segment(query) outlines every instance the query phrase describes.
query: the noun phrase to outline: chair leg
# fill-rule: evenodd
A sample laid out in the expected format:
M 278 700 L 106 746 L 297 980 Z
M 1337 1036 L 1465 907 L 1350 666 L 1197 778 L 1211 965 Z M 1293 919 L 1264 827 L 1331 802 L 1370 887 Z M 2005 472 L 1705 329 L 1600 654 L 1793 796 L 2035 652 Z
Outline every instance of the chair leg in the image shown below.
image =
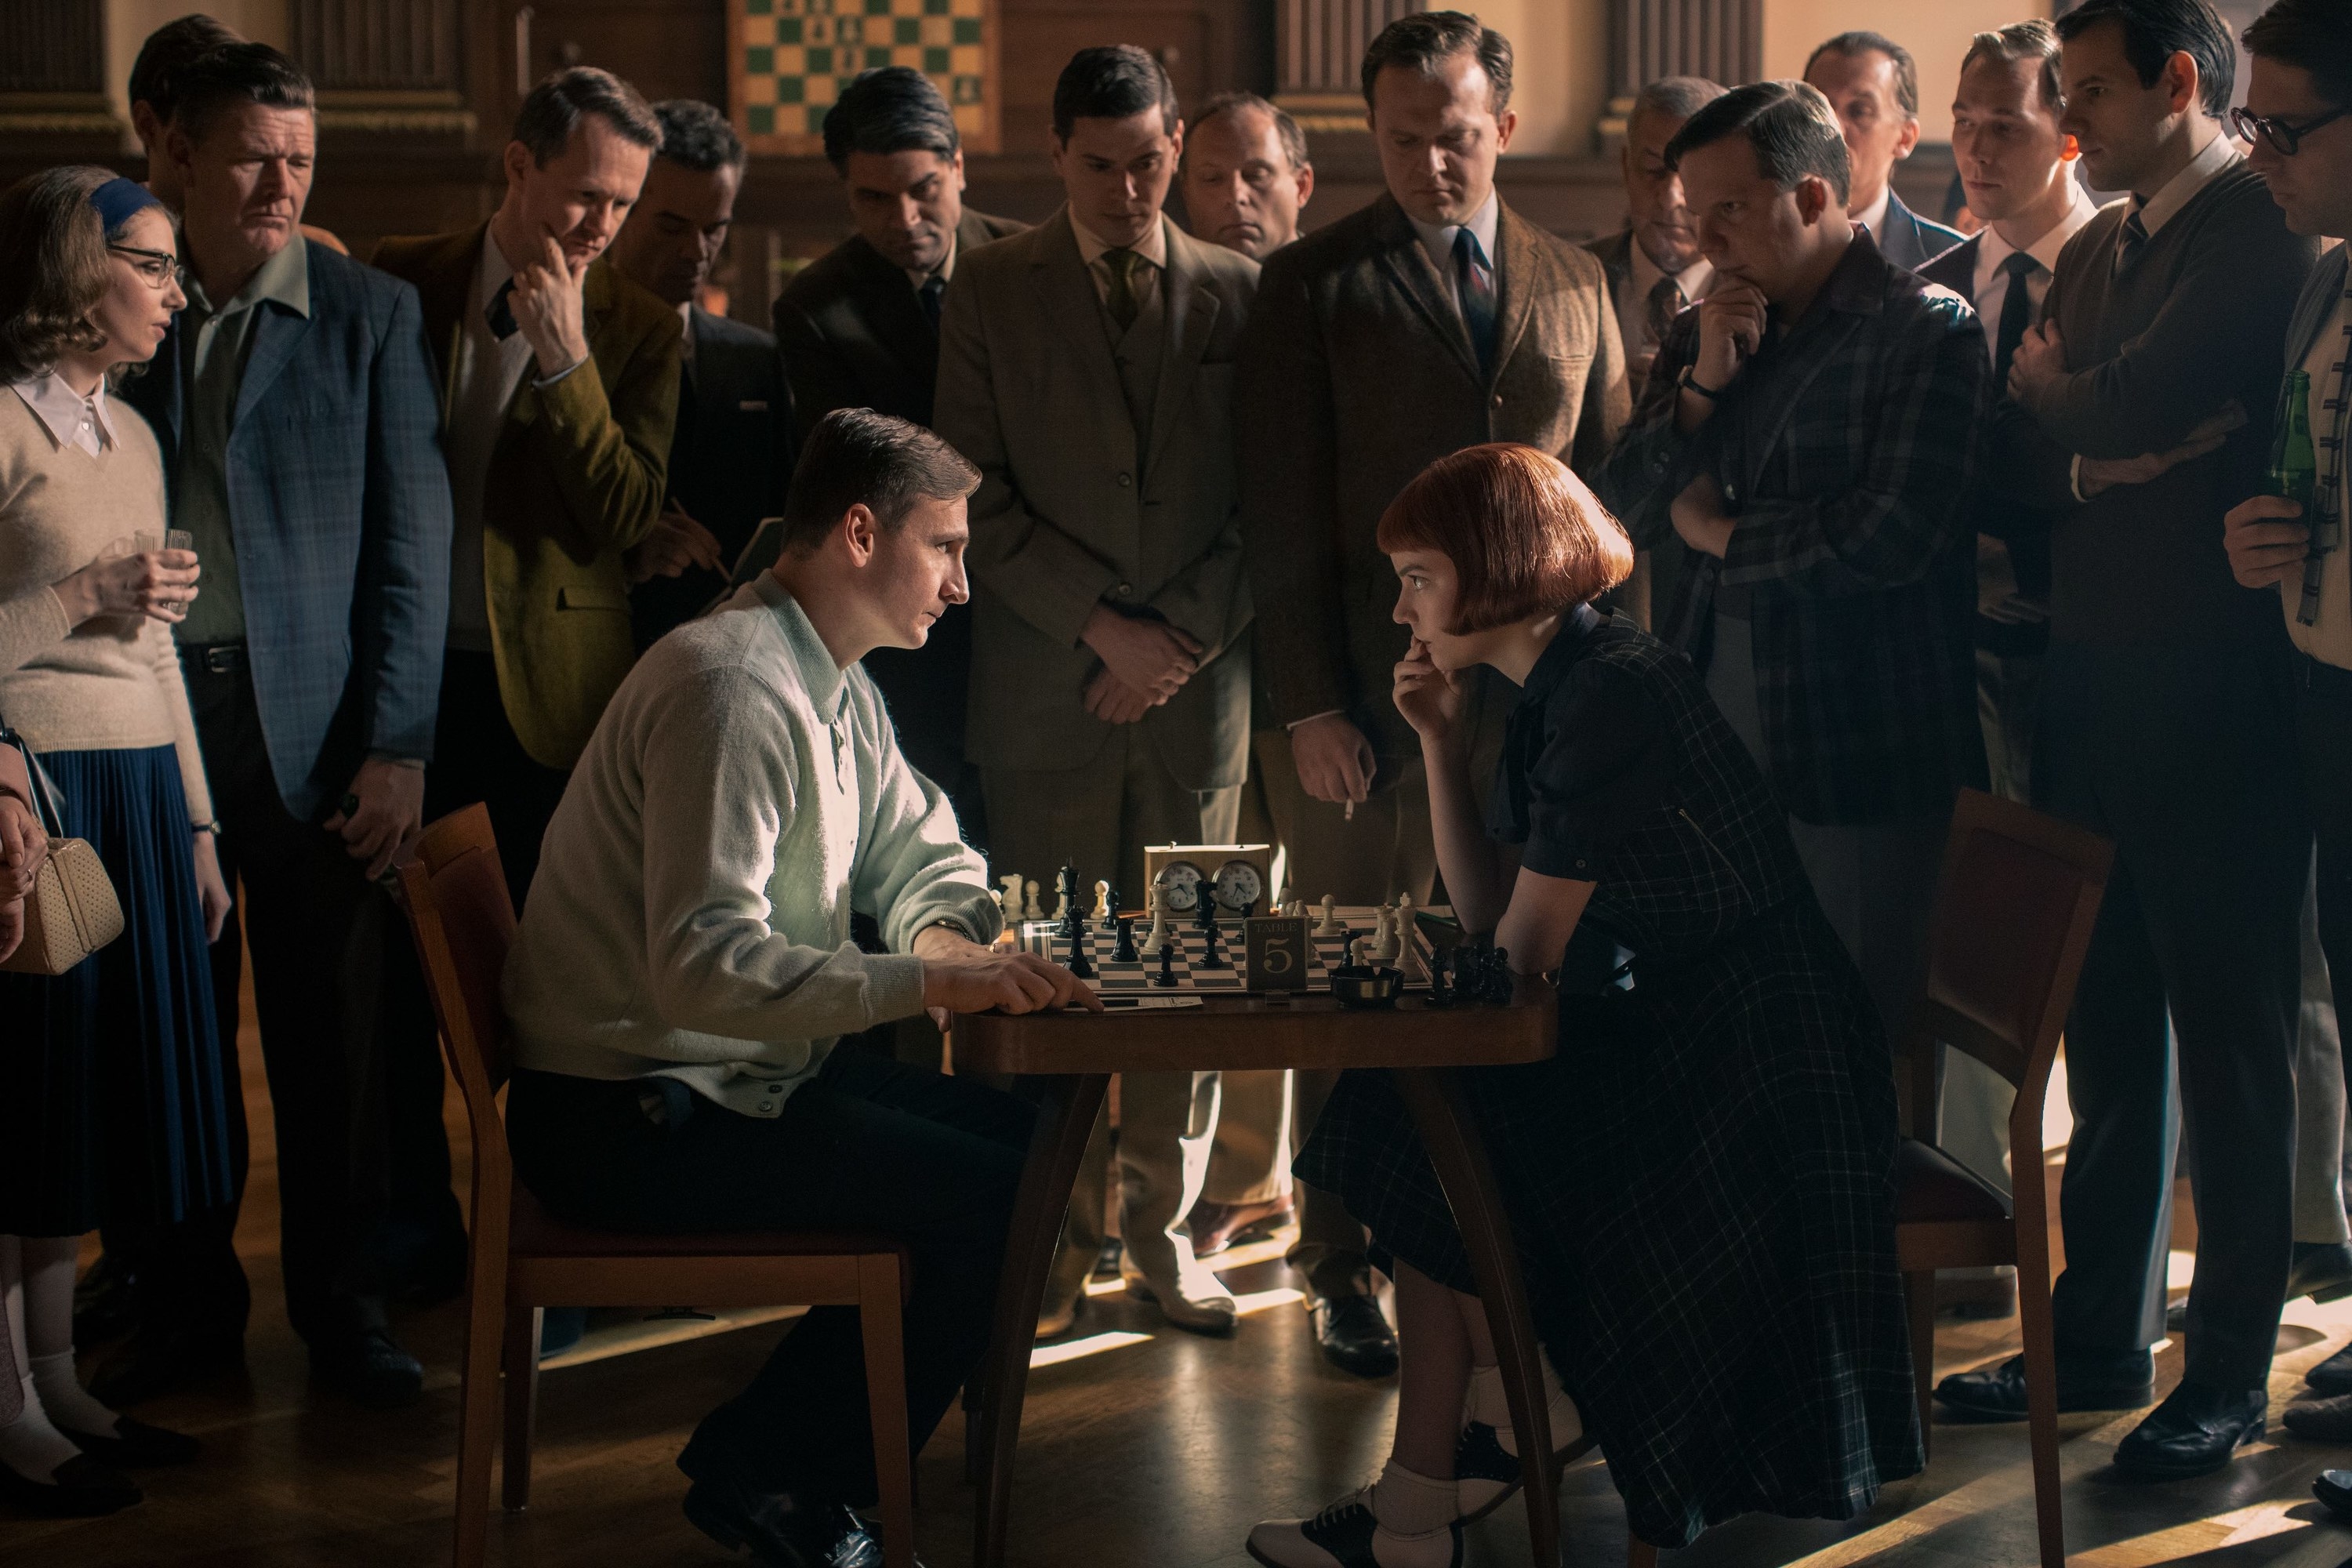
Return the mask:
M 892 1254 L 871 1254 L 859 1259 L 859 1311 L 885 1553 L 885 1568 L 915 1568 L 913 1468 L 907 1405 L 899 1259 Z
M 502 1502 L 508 1511 L 522 1511 L 529 1503 L 542 1309 L 515 1305 L 509 1308 L 505 1328 L 504 1362 L 506 1370 Z
M 482 1568 L 486 1556 L 492 1458 L 499 1433 L 499 1342 L 504 1301 L 503 1279 L 483 1279 L 500 1271 L 478 1266 L 474 1270 L 461 1368 L 461 1415 L 458 1442 L 452 1558 L 455 1568 Z
M 1933 1269 L 1906 1272 L 1904 1276 L 1923 1461 L 1929 1456 L 1931 1445 L 1935 1359 L 1936 1274 Z
M 982 1406 L 982 1373 L 976 1372 L 967 1381 L 962 1391 L 961 1405 L 964 1424 L 965 1462 L 965 1479 L 968 1484 L 977 1484 L 982 1473 L 982 1443 L 984 1427 Z
M 2054 1330 L 2045 1252 L 2035 1281 L 2029 1282 L 2029 1268 L 2020 1267 L 2020 1315 L 2029 1416 L 2029 1437 L 2042 1568 L 2065 1568 L 2059 1446 Z

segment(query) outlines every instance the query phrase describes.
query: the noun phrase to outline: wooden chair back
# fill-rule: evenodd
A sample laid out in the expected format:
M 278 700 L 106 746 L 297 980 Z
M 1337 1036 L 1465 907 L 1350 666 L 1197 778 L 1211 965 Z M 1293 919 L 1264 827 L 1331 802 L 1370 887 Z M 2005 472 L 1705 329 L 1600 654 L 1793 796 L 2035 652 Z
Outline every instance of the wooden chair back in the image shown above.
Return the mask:
M 1961 791 L 1945 851 L 1931 935 L 1927 975 L 1909 1034 L 1912 1136 L 1932 1143 L 1937 1124 L 1937 1043 L 1942 1043 L 1980 1060 L 2019 1089 L 2011 1127 L 2017 1148 L 2038 1150 L 2042 1101 L 2112 863 L 2114 847 L 2097 835 L 1976 789 Z

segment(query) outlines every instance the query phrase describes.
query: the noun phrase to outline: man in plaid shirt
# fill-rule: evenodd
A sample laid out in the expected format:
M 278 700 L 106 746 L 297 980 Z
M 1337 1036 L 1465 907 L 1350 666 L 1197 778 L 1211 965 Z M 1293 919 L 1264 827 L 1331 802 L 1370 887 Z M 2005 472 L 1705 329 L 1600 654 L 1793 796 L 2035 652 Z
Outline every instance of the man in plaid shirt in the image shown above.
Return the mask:
M 1983 337 L 1966 304 L 1888 262 L 1845 215 L 1848 156 L 1828 102 L 1805 84 L 1769 82 L 1742 87 L 1698 110 L 1665 151 L 1685 182 L 1717 282 L 1703 303 L 1681 313 L 1662 342 L 1641 409 L 1594 484 L 1642 546 L 1679 536 L 1695 561 L 1656 629 L 1705 669 L 1710 691 L 1780 795 L 1814 889 L 1891 1024 L 1900 1019 L 1919 973 L 1939 857 L 1956 788 L 1985 778 L 1973 689 L 1971 536 L 1963 503 L 1990 392 Z

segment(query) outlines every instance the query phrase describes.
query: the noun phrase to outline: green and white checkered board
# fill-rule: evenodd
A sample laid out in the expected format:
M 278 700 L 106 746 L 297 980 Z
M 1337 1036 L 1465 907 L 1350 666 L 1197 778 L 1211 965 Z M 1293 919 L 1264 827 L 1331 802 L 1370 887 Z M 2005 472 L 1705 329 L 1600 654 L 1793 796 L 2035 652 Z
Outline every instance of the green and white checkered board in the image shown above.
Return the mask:
M 749 142 L 765 151 L 801 153 L 819 151 L 824 116 L 843 89 L 863 70 L 887 66 L 911 67 L 929 75 L 952 107 L 960 134 L 973 148 L 985 151 L 993 141 L 992 83 L 989 63 L 992 0 L 734 0 L 738 127 Z

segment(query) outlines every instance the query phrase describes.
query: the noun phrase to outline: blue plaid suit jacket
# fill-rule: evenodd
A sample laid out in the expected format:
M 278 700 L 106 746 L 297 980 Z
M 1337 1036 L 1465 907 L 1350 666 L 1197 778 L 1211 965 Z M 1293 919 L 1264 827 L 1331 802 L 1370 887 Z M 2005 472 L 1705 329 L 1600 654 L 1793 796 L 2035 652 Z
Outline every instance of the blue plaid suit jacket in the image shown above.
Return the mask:
M 1974 312 L 1961 300 L 1888 262 L 1860 232 L 1807 315 L 1745 367 L 1708 419 L 1686 437 L 1674 427 L 1678 375 L 1696 357 L 1698 310 L 1682 312 L 1662 343 L 1633 423 L 1593 479 L 1593 488 L 1643 548 L 1674 536 L 1669 506 L 1698 473 L 1713 474 L 1738 521 L 1724 560 L 1692 552 L 1658 634 L 1705 667 L 1717 593 L 1739 595 L 1750 619 L 1769 777 L 1792 816 L 1820 824 L 1860 824 L 1948 806 L 1957 787 L 1985 781 L 1973 663 L 1974 555 L 1969 499 L 1990 399 L 1990 362 Z
M 446 628 L 452 524 L 449 481 L 441 448 L 437 383 L 415 287 L 309 240 L 310 318 L 265 301 L 254 328 L 229 440 L 230 509 L 253 684 L 274 776 L 289 813 L 309 821 L 331 810 L 367 755 L 431 760 Z M 174 475 L 184 425 L 180 322 L 175 322 L 146 373 L 126 382 L 124 394 L 155 429 L 167 477 Z

